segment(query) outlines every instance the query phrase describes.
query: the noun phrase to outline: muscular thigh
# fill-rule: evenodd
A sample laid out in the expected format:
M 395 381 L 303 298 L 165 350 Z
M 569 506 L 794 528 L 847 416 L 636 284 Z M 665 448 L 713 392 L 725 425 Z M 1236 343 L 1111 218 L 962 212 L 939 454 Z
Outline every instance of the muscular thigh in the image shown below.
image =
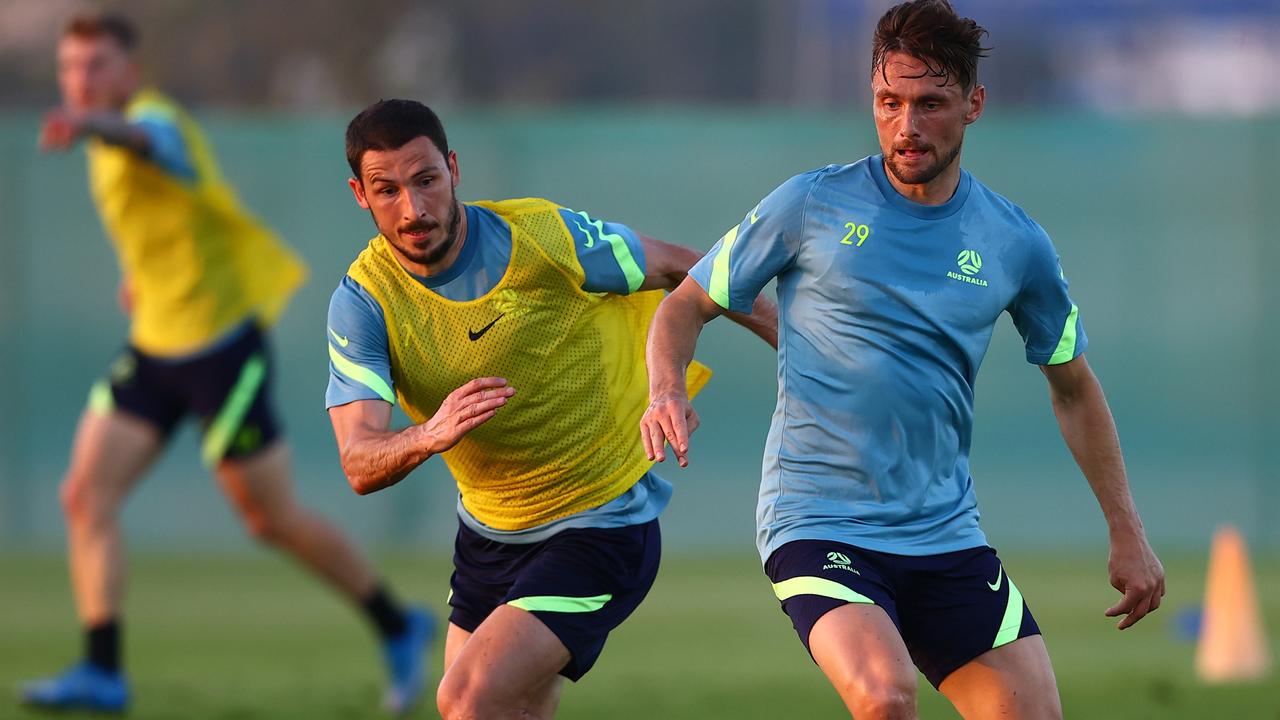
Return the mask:
M 990 650 L 951 673 L 939 687 L 965 719 L 999 718 L 1038 720 L 1057 720 L 1062 714 L 1056 681 L 1042 636 L 1034 634 Z

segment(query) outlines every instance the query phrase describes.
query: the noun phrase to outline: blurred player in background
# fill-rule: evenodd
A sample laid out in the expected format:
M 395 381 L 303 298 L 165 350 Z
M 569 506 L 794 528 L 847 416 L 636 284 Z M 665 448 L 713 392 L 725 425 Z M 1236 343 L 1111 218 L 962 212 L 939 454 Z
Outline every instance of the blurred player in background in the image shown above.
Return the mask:
M 916 665 L 966 718 L 1050 718 L 1062 715 L 1052 668 L 1035 620 L 980 529 L 969 463 L 974 381 L 998 317 L 1007 310 L 1024 340 L 1027 360 L 1042 368 L 1063 436 L 1098 499 L 1110 531 L 1110 581 L 1124 596 L 1106 615 L 1126 615 L 1118 627 L 1128 627 L 1159 606 L 1165 580 L 1130 495 L 1116 430 L 1101 388 L 1083 356 L 1087 341 L 1049 236 L 1021 210 L 961 169 L 959 159 L 964 130 L 982 114 L 986 94 L 976 75 L 982 28 L 955 13 L 946 0 L 916 0 L 892 8 L 877 24 L 873 60 L 873 113 L 882 155 L 795 176 L 771 193 L 716 245 L 658 310 L 652 330 L 648 356 L 652 401 L 641 428 L 649 454 L 663 460 L 667 441 L 683 465 L 696 418 L 680 382 L 702 325 L 724 311 L 747 311 L 764 285 L 776 276 L 779 301 L 779 395 L 766 450 L 758 514 L 758 546 L 776 594 L 812 656 L 858 719 L 916 717 Z
M 644 344 L 649 323 L 663 293 L 646 291 L 674 288 L 700 254 L 537 198 L 462 204 L 455 195 L 461 172 L 438 117 L 419 102 L 394 100 L 373 104 L 349 123 L 346 143 L 356 202 L 371 213 L 379 234 L 356 259 L 332 297 L 329 313 L 331 376 L 326 399 L 349 483 L 362 495 L 394 485 L 432 455 L 443 454 L 460 490 L 444 676 L 436 700 L 444 718 L 552 717 L 558 705 L 563 676 L 576 681 L 592 668 L 610 632 L 635 610 L 655 580 L 661 551 L 658 518 L 673 488 L 653 473 L 634 432 L 645 405 Z M 776 346 L 776 310 L 763 298 L 752 316 L 731 316 Z M 705 383 L 708 371 L 695 363 L 680 384 L 686 396 Z M 396 399 L 415 424 L 398 432 L 389 428 Z
M 126 706 L 130 697 L 121 662 L 121 601 L 124 577 L 119 513 L 131 489 L 161 452 L 175 427 L 187 414 L 198 418 L 203 432 L 202 456 L 255 538 L 285 551 L 363 609 L 379 632 L 392 680 L 385 701 L 392 710 L 404 710 L 422 690 L 423 653 L 433 632 L 429 615 L 399 606 L 344 535 L 295 501 L 290 481 L 290 457 L 268 398 L 273 367 L 264 334 L 305 276 L 304 264 L 265 227 L 243 210 L 219 172 L 203 134 L 188 115 L 160 93 L 142 86 L 135 57 L 136 33 L 131 23 L 116 15 L 84 15 L 69 23 L 58 45 L 58 78 L 65 104 L 47 115 L 39 140 L 45 150 L 65 150 L 86 138 L 92 193 L 123 270 L 121 300 L 132 321 L 128 345 L 103 380 L 94 385 L 77 433 L 62 496 L 68 526 L 70 567 L 79 617 L 85 628 L 85 658 L 63 674 L 24 687 L 22 700 L 41 707 L 116 710 Z

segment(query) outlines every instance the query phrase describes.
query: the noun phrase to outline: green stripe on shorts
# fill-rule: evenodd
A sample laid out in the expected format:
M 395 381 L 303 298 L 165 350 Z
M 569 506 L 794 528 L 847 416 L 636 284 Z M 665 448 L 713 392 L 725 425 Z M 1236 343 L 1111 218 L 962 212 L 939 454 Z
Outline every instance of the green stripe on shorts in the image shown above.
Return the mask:
M 96 415 L 108 415 L 115 409 L 115 401 L 110 381 L 105 378 L 101 378 L 92 385 L 88 400 L 88 409 Z
M 1008 602 L 1003 618 L 992 647 L 996 648 L 1014 641 L 1018 638 L 1022 623 L 1024 603 L 1023 596 L 1006 573 L 1005 578 L 1008 585 Z
M 873 600 L 841 584 L 824 578 L 809 576 L 799 576 L 776 583 L 772 586 L 775 594 L 781 602 L 798 595 L 814 595 L 847 601 L 851 603 L 874 604 Z
M 217 465 L 225 455 L 233 439 L 240 428 L 266 376 L 267 368 L 266 361 L 262 355 L 256 353 L 246 361 L 237 380 L 224 403 L 205 433 L 201 454 L 204 465 L 211 468 Z
M 546 612 L 579 613 L 594 612 L 604 607 L 612 598 L 612 594 L 604 594 L 596 596 L 584 597 L 558 596 L 529 596 L 511 600 L 506 604 L 531 612 L 539 611 Z

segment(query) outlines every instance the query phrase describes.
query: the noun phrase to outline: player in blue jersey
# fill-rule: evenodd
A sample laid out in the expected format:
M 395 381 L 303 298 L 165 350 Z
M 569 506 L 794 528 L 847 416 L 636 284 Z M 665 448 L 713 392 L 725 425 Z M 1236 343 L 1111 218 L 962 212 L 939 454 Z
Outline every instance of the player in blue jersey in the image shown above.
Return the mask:
M 715 246 L 658 309 L 647 346 L 651 403 L 640 428 L 650 455 L 662 461 L 665 441 L 683 467 L 696 417 L 679 383 L 702 325 L 726 310 L 746 311 L 765 284 L 776 277 L 779 311 L 778 400 L 765 450 L 758 514 L 758 547 L 777 596 L 813 657 L 856 718 L 915 718 L 917 666 L 966 718 L 1062 716 L 1053 671 L 1034 618 L 980 529 L 969 463 L 974 380 L 999 315 L 1008 311 L 1024 340 L 1027 360 L 1043 369 L 1063 436 L 1098 499 L 1110 532 L 1110 581 L 1124 597 L 1106 612 L 1125 629 L 1161 605 L 1164 571 L 1148 543 L 1130 494 L 1114 423 L 1099 384 L 1082 355 L 1088 342 L 1049 237 L 1023 211 L 959 167 L 964 128 L 981 117 L 986 93 L 975 77 L 983 29 L 942 0 L 916 0 L 893 7 L 877 24 L 873 49 L 873 113 L 882 154 L 796 176 L 772 192 Z

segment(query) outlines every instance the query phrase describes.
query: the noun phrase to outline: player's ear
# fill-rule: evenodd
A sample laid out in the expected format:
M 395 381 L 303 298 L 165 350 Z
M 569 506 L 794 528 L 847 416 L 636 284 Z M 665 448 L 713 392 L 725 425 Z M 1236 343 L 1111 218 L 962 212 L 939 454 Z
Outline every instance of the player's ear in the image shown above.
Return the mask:
M 460 183 L 460 172 L 458 164 L 456 151 L 451 150 L 447 159 L 448 166 L 450 171 L 453 186 L 456 188 Z
M 973 123 L 981 116 L 985 105 L 985 86 L 979 84 L 974 87 L 968 98 L 969 104 L 969 109 L 965 116 L 964 121 L 966 125 Z
M 369 210 L 370 207 L 364 192 L 364 188 L 362 183 L 359 179 L 353 178 L 348 178 L 348 184 L 352 191 L 357 203 L 362 209 Z

